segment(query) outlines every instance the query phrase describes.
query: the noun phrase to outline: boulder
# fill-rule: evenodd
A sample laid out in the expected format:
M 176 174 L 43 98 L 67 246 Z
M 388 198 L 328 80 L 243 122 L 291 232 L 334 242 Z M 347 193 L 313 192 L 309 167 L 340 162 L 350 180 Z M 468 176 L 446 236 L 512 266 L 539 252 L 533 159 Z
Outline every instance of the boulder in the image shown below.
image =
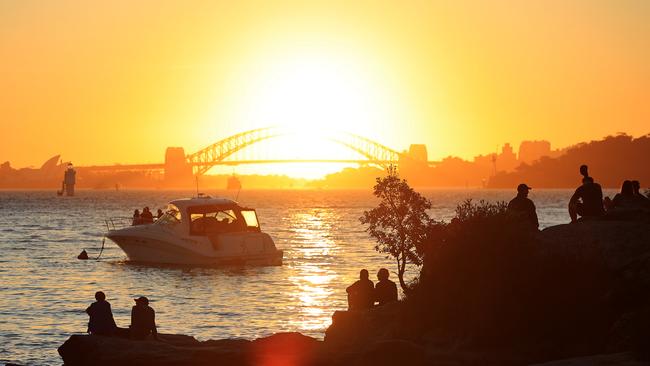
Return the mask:
M 139 341 L 115 337 L 108 337 L 89 335 L 72 335 L 58 350 L 66 366 L 85 365 L 249 365 L 265 364 L 270 365 L 309 365 L 316 364 L 322 342 L 298 333 L 279 333 L 268 337 L 251 341 L 239 339 L 213 340 L 200 342 L 190 336 L 161 334 L 158 340 L 147 340 Z
M 598 259 L 603 261 L 613 272 L 619 273 L 628 279 L 639 281 L 644 284 L 650 285 L 650 223 L 630 221 L 593 220 L 549 227 L 540 232 L 538 238 L 544 250 L 551 255 L 556 255 Z
M 624 366 L 638 366 L 647 365 L 647 363 L 636 360 L 631 353 L 621 353 L 581 357 L 555 361 L 539 364 L 531 365 L 534 366 L 609 366 L 613 365 Z

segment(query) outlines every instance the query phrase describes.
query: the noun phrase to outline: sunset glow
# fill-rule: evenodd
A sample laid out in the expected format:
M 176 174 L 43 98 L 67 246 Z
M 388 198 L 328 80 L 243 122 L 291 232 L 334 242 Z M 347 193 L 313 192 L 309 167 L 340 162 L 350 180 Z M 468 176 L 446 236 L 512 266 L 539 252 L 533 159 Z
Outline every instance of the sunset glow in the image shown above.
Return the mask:
M 650 83 L 647 6 L 646 2 L 530 2 L 482 1 L 449 4 L 445 2 L 312 2 L 290 1 L 268 2 L 102 2 L 3 2 L 0 6 L 0 100 L 2 135 L 13 137 L 0 145 L 0 161 L 10 160 L 14 167 L 37 166 L 56 153 L 80 165 L 161 162 L 167 146 L 182 146 L 188 154 L 241 131 L 273 125 L 303 130 L 326 127 L 358 133 L 402 152 L 413 143 L 425 143 L 433 161 L 451 155 L 467 158 L 492 151 L 501 144 L 544 138 L 557 148 L 623 131 L 635 135 L 646 134 L 650 111 L 646 99 Z M 345 148 L 312 138 L 302 144 L 273 143 L 277 154 L 348 154 Z M 310 177 L 341 168 L 282 166 L 241 167 L 242 172 L 289 174 Z

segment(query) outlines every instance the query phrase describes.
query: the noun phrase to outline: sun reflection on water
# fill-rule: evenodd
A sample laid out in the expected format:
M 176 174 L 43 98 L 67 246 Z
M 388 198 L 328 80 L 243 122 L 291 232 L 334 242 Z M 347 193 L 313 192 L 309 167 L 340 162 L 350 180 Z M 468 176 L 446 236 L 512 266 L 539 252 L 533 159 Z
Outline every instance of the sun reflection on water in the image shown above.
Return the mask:
M 293 274 L 289 279 L 298 291 L 293 294 L 293 300 L 298 310 L 299 315 L 290 324 L 302 329 L 315 330 L 324 330 L 331 324 L 331 314 L 325 309 L 329 309 L 329 303 L 335 294 L 331 284 L 337 279 L 338 274 L 330 270 L 324 269 L 322 263 L 331 260 L 337 246 L 333 238 L 332 227 L 337 218 L 335 213 L 330 210 L 315 209 L 308 212 L 298 212 L 292 215 L 290 219 L 295 236 L 300 238 L 302 245 L 294 249 L 294 255 L 306 259 L 301 264 L 292 268 Z

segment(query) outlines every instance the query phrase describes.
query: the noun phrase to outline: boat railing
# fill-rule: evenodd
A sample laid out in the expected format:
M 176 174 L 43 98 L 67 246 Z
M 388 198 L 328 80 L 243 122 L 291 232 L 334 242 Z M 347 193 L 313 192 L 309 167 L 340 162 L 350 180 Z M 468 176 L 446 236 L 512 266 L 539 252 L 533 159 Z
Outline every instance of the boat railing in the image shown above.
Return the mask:
M 133 225 L 133 218 L 131 217 L 111 217 L 104 220 L 107 230 L 114 230 L 122 228 Z

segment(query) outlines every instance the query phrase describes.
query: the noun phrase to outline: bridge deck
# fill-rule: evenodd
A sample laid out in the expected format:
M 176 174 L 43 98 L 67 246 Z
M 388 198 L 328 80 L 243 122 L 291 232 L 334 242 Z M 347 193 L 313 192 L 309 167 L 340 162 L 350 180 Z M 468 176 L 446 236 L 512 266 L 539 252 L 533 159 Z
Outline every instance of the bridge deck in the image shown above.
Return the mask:
M 357 164 L 361 165 L 372 164 L 382 165 L 397 164 L 395 161 L 369 160 L 328 159 L 295 159 L 291 160 L 283 159 L 266 159 L 264 160 L 238 160 L 230 161 L 226 160 L 212 163 L 190 163 L 191 166 L 216 166 L 220 165 L 225 166 L 248 165 L 259 164 L 276 164 L 299 163 L 327 163 L 350 164 Z M 159 170 L 165 168 L 165 164 L 115 164 L 117 165 L 95 166 L 86 166 L 76 167 L 80 169 L 98 171 L 152 170 Z M 429 161 L 427 165 L 434 165 L 439 162 Z

